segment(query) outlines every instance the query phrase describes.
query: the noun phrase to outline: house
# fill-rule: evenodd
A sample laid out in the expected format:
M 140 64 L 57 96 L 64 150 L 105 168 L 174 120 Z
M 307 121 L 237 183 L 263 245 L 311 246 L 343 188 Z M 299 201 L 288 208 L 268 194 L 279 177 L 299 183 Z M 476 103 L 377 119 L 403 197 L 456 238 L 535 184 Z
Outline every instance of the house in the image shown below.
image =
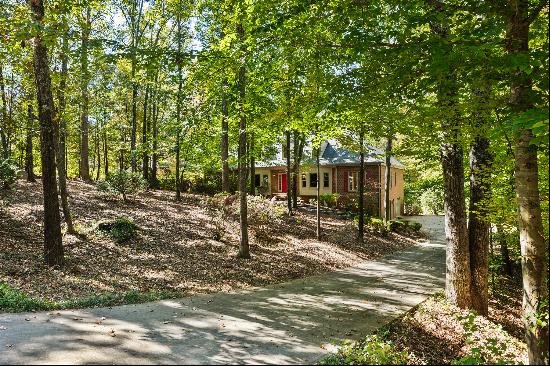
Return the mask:
M 321 144 L 320 159 L 320 177 L 317 176 L 316 158 L 310 147 L 305 147 L 298 180 L 298 196 L 305 200 L 315 198 L 317 193 L 317 184 L 320 184 L 320 194 L 327 194 L 338 193 L 342 202 L 353 197 L 357 197 L 360 159 L 359 154 L 345 149 L 335 140 L 329 140 Z M 384 212 L 385 174 L 385 157 L 383 151 L 369 146 L 365 154 L 365 208 L 370 215 L 382 216 Z M 255 170 L 255 185 L 258 192 L 262 191 L 269 196 L 284 195 L 290 187 L 291 182 L 287 176 L 286 165 L 286 151 L 279 145 L 278 150 L 273 158 L 257 162 Z M 403 214 L 404 203 L 404 165 L 391 156 L 390 202 L 392 219 Z

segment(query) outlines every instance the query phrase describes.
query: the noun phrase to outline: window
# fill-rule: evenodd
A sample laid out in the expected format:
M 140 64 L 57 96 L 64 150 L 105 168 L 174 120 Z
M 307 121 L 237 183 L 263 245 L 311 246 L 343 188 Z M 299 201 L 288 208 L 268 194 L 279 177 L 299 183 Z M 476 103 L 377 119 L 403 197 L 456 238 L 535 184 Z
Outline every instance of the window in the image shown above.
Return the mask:
M 268 175 L 263 175 L 263 185 L 264 187 L 268 187 Z
M 301 179 L 302 183 L 302 187 L 306 187 L 307 185 L 306 174 L 302 174 Z
M 357 191 L 358 187 L 358 172 L 351 172 L 349 175 L 348 187 L 348 191 Z
M 254 181 L 255 187 L 260 187 L 261 185 L 261 178 L 260 174 L 255 174 L 255 179 Z
M 329 186 L 329 175 L 326 171 L 324 174 L 323 172 L 323 187 L 328 188 Z
M 317 187 L 317 182 L 318 180 L 317 173 L 310 173 L 310 187 Z

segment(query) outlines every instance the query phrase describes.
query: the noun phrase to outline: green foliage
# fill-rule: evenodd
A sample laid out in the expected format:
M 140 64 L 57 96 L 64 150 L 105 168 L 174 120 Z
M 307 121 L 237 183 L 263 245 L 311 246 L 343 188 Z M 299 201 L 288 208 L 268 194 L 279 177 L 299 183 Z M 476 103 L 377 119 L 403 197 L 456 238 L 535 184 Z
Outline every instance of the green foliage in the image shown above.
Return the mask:
M 0 189 L 8 189 L 15 181 L 17 177 L 18 170 L 17 165 L 15 161 L 11 159 L 0 159 Z
M 131 291 L 117 294 L 109 293 L 100 294 L 85 298 L 62 301 L 51 301 L 44 299 L 29 296 L 5 283 L 0 283 L 0 311 L 13 312 L 42 311 L 107 306 L 113 306 L 125 304 L 132 304 L 186 296 L 185 293 L 169 291 L 155 291 L 142 293 L 138 291 Z
M 147 187 L 147 182 L 143 179 L 139 173 L 134 173 L 124 170 L 120 170 L 109 175 L 105 181 L 98 183 L 98 189 L 103 192 L 113 195 L 121 195 L 124 201 L 127 201 L 127 196 L 135 194 Z
M 117 243 L 123 243 L 131 239 L 136 236 L 136 232 L 138 228 L 134 222 L 127 218 L 117 218 L 116 220 L 110 221 L 102 222 L 98 224 L 98 230 L 106 233 L 112 237 Z
M 328 356 L 319 363 L 323 365 L 359 365 L 366 364 L 371 365 L 406 364 L 408 360 L 408 354 L 405 352 L 400 352 L 395 350 L 393 343 L 384 339 L 378 335 L 370 335 L 360 342 L 345 342 L 336 353 Z
M 437 214 L 443 211 L 444 205 L 443 195 L 443 191 L 435 187 L 431 187 L 422 193 L 420 197 L 420 203 L 422 208 L 425 213 Z
M 507 347 L 505 342 L 500 341 L 496 338 L 488 338 L 483 341 L 477 333 L 478 327 L 476 323 L 476 313 L 470 310 L 466 316 L 459 316 L 465 330 L 466 344 L 471 345 L 470 352 L 469 354 L 457 360 L 453 360 L 451 364 L 456 365 L 470 365 L 493 364 L 503 365 L 508 364 L 515 364 L 514 359 L 514 355 L 509 354 L 507 351 Z
M 320 201 L 324 206 L 333 208 L 337 207 L 337 204 L 340 198 L 340 194 L 338 193 L 326 193 L 320 195 Z

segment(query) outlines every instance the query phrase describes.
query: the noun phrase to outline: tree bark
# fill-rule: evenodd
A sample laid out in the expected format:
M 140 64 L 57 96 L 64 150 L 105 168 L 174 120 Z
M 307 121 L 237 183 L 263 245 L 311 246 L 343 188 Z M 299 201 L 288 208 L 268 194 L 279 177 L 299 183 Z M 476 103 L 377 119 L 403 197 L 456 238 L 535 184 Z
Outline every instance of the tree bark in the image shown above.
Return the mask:
M 143 151 L 142 156 L 143 161 L 142 162 L 142 171 L 143 177 L 147 182 L 149 179 L 149 159 L 147 142 L 148 124 L 148 107 L 149 93 L 149 89 L 150 88 L 146 87 L 145 92 L 144 104 L 143 109 L 143 114 L 142 137 L 142 147 Z
M 33 146 L 34 124 L 34 120 L 35 118 L 33 113 L 32 98 L 32 94 L 29 99 L 28 107 L 28 113 L 27 132 L 26 136 L 25 157 L 25 169 L 27 177 L 27 182 L 36 182 L 34 171 Z
M 4 159 L 8 159 L 10 155 L 10 151 L 9 150 L 7 134 L 6 135 L 8 118 L 7 115 L 7 103 L 5 91 L 5 85 L 4 81 L 2 65 L 0 63 L 0 91 L 2 102 L 2 123 L 0 126 L 0 137 L 2 148 L 2 156 Z
M 177 123 L 176 146 L 176 174 L 175 178 L 176 192 L 176 199 L 177 201 L 181 200 L 180 169 L 180 136 L 182 128 L 181 123 L 181 114 L 182 92 L 182 61 L 178 59 L 178 91 L 176 105 L 176 111 L 177 115 L 176 117 Z M 177 34 L 178 38 L 177 42 L 178 58 L 181 52 L 181 21 L 178 16 L 177 23 Z
M 503 260 L 504 264 L 504 271 L 506 275 L 511 276 L 513 275 L 512 262 L 509 253 L 508 242 L 502 225 L 497 224 L 496 227 L 497 231 L 499 234 L 499 238 L 500 254 Z
M 542 326 L 536 324 L 536 314 L 543 310 L 543 305 L 546 301 L 546 315 L 548 311 L 547 263 L 546 254 L 548 249 L 543 234 L 538 178 L 537 146 L 531 143 L 534 137 L 531 128 L 520 128 L 515 137 L 515 176 L 519 226 L 523 283 L 523 316 L 525 327 L 529 360 L 530 364 L 548 364 L 549 360 L 548 355 L 549 342 L 548 325 Z M 536 9 L 529 15 L 529 0 L 508 0 L 506 23 L 506 50 L 510 56 L 529 58 L 529 32 L 530 24 L 538 15 Z M 518 115 L 532 108 L 532 80 L 530 75 L 518 67 L 510 75 L 510 96 L 509 101 L 513 114 Z
M 227 192 L 230 190 L 229 183 L 229 176 L 228 151 L 229 147 L 228 130 L 228 111 L 226 90 L 227 86 L 227 79 L 224 78 L 222 82 L 222 122 L 221 120 L 222 128 L 222 133 L 220 145 L 221 149 L 222 171 L 222 191 Z M 223 32 L 221 36 L 223 38 Z
M 248 153 L 249 157 L 250 171 L 250 194 L 252 195 L 256 195 L 255 178 L 255 140 L 254 132 L 250 132 L 250 145 Z
M 103 131 L 103 139 L 104 155 L 103 153 L 104 159 L 104 169 L 105 179 L 107 179 L 109 175 L 109 168 L 108 149 L 108 143 L 107 132 L 105 128 Z
M 239 97 L 238 104 L 240 117 L 239 130 L 239 146 L 238 150 L 239 174 L 240 213 L 240 243 L 238 256 L 241 258 L 250 259 L 248 232 L 247 207 L 246 176 L 246 164 L 245 160 L 246 154 L 246 121 L 245 106 L 246 86 L 244 58 L 244 53 L 242 52 L 241 64 L 238 71 L 238 87 Z M 236 30 L 241 44 L 241 48 L 244 50 L 244 29 L 242 23 L 237 23 Z
M 490 193 L 490 167 L 492 162 L 492 158 L 489 148 L 489 140 L 484 137 L 476 137 L 470 149 L 470 201 L 468 227 L 469 235 L 470 266 L 471 272 L 471 292 L 472 308 L 479 314 L 484 315 L 488 315 L 488 266 L 490 223 L 486 218 L 486 213 L 483 207 Z
M 155 188 L 159 187 L 157 175 L 158 165 L 158 71 L 155 76 L 155 87 L 153 96 L 153 106 L 152 125 L 153 143 L 151 175 L 151 187 Z
M 317 179 L 316 196 L 317 205 L 316 208 L 316 236 L 317 240 L 320 240 L 321 236 L 320 210 L 320 154 L 321 150 L 320 145 L 317 149 L 316 154 Z
M 487 213 L 485 208 L 486 202 L 490 195 L 490 180 L 493 157 L 489 149 L 491 144 L 485 134 L 489 120 L 489 104 L 490 90 L 487 85 L 483 85 L 481 89 L 477 89 L 473 91 L 474 102 L 477 106 L 473 118 L 473 130 L 476 135 L 470 149 L 470 200 L 468 226 L 471 279 L 471 306 L 479 314 L 488 315 L 488 299 L 489 249 L 491 224 L 487 219 Z
M 76 231 L 73 224 L 68 201 L 68 196 L 66 178 L 66 168 L 65 164 L 66 154 L 66 146 L 67 124 L 65 116 L 65 110 L 66 104 L 65 95 L 66 83 L 68 70 L 68 55 L 67 55 L 69 47 L 67 34 L 64 34 L 62 42 L 62 48 L 60 57 L 61 61 L 61 77 L 58 92 L 59 114 L 59 130 L 56 129 L 56 143 L 57 169 L 59 185 L 59 190 L 64 219 L 67 225 L 67 232 L 74 235 Z
M 299 180 L 300 165 L 301 163 L 305 141 L 304 136 L 295 130 L 293 134 L 294 146 L 293 152 L 294 151 L 292 171 L 293 171 L 292 178 L 292 191 L 293 209 L 297 209 L 298 188 Z
M 292 177 L 291 156 L 291 133 L 289 129 L 286 133 L 286 147 L 285 145 L 286 153 L 286 160 L 287 182 L 287 207 L 288 215 L 291 216 L 293 215 L 292 198 L 292 189 L 288 189 L 288 182 L 291 182 L 293 185 L 293 180 L 291 181 Z
M 364 216 L 365 212 L 364 207 L 364 187 L 365 183 L 364 181 L 365 175 L 364 164 L 365 160 L 364 143 L 364 132 L 362 125 L 359 132 L 360 156 L 360 160 L 358 196 L 358 238 L 361 243 L 364 239 Z
M 386 140 L 385 163 L 385 189 L 384 200 L 385 204 L 384 221 L 387 227 L 388 220 L 391 220 L 391 207 L 390 203 L 391 183 L 391 163 L 392 145 L 392 141 L 393 137 L 391 131 L 388 131 L 387 142 Z
M 40 31 L 34 36 L 34 71 L 37 94 L 41 139 L 41 154 L 43 193 L 44 216 L 44 261 L 49 266 L 63 266 L 64 258 L 61 233 L 58 194 L 57 194 L 55 153 L 56 147 L 54 121 L 54 107 L 51 89 L 51 82 L 48 63 L 47 48 L 42 42 Z M 44 5 L 42 0 L 29 0 L 32 17 L 34 22 L 39 24 L 39 29 L 43 28 Z
M 447 245 L 446 252 L 446 261 L 447 265 L 445 294 L 448 301 L 461 308 L 468 308 L 471 304 L 470 286 L 471 282 L 469 245 L 468 240 L 467 220 L 465 208 L 463 150 L 460 140 L 460 127 L 458 105 L 458 86 L 455 72 L 451 69 L 440 76 L 437 87 L 438 105 L 444 115 L 441 122 L 441 134 L 442 140 L 440 151 L 444 182 L 445 228 Z M 441 49 L 445 58 L 450 62 L 453 51 L 452 47 L 447 40 L 448 36 L 448 28 L 447 23 L 430 23 L 431 31 L 438 36 L 441 41 L 438 45 Z M 442 22 L 449 22 L 442 2 L 435 2 L 435 12 Z
M 88 134 L 89 126 L 88 116 L 89 112 L 89 100 L 88 87 L 89 83 L 88 56 L 88 45 L 91 28 L 91 8 L 87 6 L 85 22 L 82 25 L 81 54 L 81 104 L 81 133 L 80 156 L 80 177 L 86 181 L 90 181 L 89 164 L 89 138 Z

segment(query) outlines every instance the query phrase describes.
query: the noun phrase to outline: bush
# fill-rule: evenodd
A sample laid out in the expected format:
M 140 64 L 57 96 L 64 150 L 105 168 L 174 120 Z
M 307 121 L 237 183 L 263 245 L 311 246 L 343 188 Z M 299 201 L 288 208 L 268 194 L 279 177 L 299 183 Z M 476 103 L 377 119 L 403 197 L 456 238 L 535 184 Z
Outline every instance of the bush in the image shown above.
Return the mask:
M 326 193 L 320 195 L 320 200 L 321 204 L 327 207 L 336 208 L 340 197 L 340 194 L 336 193 Z
M 135 194 L 147 187 L 147 182 L 143 179 L 139 173 L 134 173 L 123 170 L 110 174 L 106 179 L 106 180 L 98 184 L 98 189 L 103 192 L 115 195 L 122 195 L 124 201 L 127 201 L 127 196 L 130 195 Z
M 136 232 L 138 228 L 134 222 L 129 219 L 125 218 L 119 218 L 113 221 L 101 222 L 98 226 L 98 230 L 104 232 L 108 234 L 118 243 L 122 243 L 127 241 L 131 239 L 136 236 Z
M 10 159 L 0 159 L 0 189 L 7 189 L 16 181 L 18 170 L 16 162 Z
M 423 225 L 417 222 L 413 222 L 411 223 L 410 223 L 409 227 L 413 229 L 414 231 L 419 232 L 422 226 Z
M 377 335 L 369 335 L 361 342 L 346 343 L 334 354 L 329 356 L 320 362 L 323 365 L 359 365 L 363 364 L 370 365 L 401 364 L 408 363 L 408 353 L 396 351 L 394 345 L 390 342 Z
M 422 209 L 426 213 L 438 214 L 438 213 L 443 211 L 444 205 L 443 192 L 439 189 L 435 187 L 432 187 L 422 193 L 420 197 L 420 201 Z

